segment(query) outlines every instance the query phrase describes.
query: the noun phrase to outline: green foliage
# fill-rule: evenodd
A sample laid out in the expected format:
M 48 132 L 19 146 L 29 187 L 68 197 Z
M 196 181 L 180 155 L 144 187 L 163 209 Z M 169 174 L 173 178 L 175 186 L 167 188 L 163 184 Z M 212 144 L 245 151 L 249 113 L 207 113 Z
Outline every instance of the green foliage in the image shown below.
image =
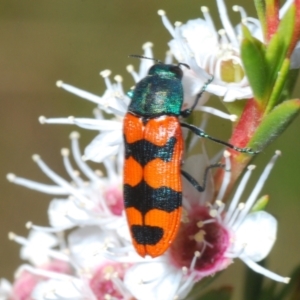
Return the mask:
M 277 106 L 266 116 L 264 118 L 254 134 L 248 145 L 256 149 L 262 149 L 266 147 L 270 143 L 281 133 L 285 130 L 285 129 L 291 122 L 296 116 L 299 112 L 300 108 L 300 100 L 289 100 L 282 103 Z
M 271 93 L 266 110 L 265 109 L 265 114 L 272 110 L 273 107 L 279 102 L 280 102 L 280 96 L 283 89 L 289 73 L 290 65 L 290 61 L 287 57 L 282 64 L 281 68 L 277 74 L 277 77 L 275 81 L 274 86 Z
M 266 19 L 265 12 L 266 8 L 265 1 L 263 0 L 254 0 L 254 2 L 258 16 L 259 19 L 262 26 L 263 32 L 265 36 L 266 30 Z
M 258 40 L 251 36 L 251 34 L 247 28 L 244 25 L 243 28 L 244 38 L 241 45 L 241 55 L 243 62 L 246 74 L 254 94 L 255 98 L 258 102 L 263 103 L 265 100 L 267 93 L 267 86 L 268 71 L 263 44 Z
M 248 78 L 256 100 L 264 110 L 264 114 L 266 114 L 272 110 L 282 99 L 281 94 L 285 86 L 289 73 L 290 61 L 288 56 L 293 35 L 295 23 L 295 6 L 291 6 L 280 22 L 277 32 L 272 37 L 268 44 L 265 44 L 251 36 L 251 32 L 243 25 L 243 32 L 244 38 L 241 45 L 241 54 L 246 74 Z M 260 19 L 263 19 L 262 15 L 265 13 L 264 1 L 255 0 L 255 4 L 257 8 Z
M 267 195 L 263 195 L 265 196 L 260 197 L 255 203 L 251 210 L 251 212 L 255 212 L 265 210 L 267 205 L 269 201 L 269 196 Z

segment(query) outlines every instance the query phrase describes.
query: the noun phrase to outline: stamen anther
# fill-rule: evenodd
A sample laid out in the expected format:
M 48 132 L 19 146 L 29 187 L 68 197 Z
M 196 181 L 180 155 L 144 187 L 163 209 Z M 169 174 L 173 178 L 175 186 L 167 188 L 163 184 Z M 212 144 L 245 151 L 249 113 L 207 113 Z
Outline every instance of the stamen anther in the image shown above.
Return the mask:
M 188 268 L 184 266 L 183 268 L 182 266 L 182 271 L 184 275 L 186 275 L 188 271 Z
M 58 80 L 57 82 L 56 80 L 56 86 L 59 88 L 61 88 L 63 84 L 63 81 L 62 80 Z
M 209 215 L 214 218 L 214 216 L 215 218 L 218 214 L 217 210 L 213 209 L 209 211 Z
M 203 13 L 205 13 L 209 12 L 209 8 L 205 6 L 201 6 L 200 8 Z
M 36 162 L 39 160 L 40 160 L 40 155 L 36 154 L 35 153 L 32 157 L 33 161 Z
M 230 157 L 231 155 L 229 151 L 225 150 L 223 156 L 226 158 Z
M 281 156 L 282 154 L 283 153 L 279 150 L 276 150 L 275 153 L 276 155 Z
M 14 240 L 16 238 L 16 234 L 12 232 L 9 232 L 8 235 L 8 239 L 10 240 Z
M 194 255 L 197 259 L 198 258 L 201 256 L 201 253 L 198 251 L 195 251 Z
M 234 122 L 238 119 L 238 116 L 234 114 L 230 115 L 230 119 L 233 123 Z
M 197 225 L 198 228 L 202 228 L 204 224 L 203 221 L 198 221 L 196 225 Z
M 116 75 L 114 78 L 115 81 L 119 83 L 123 82 L 123 79 L 121 75 Z
M 238 204 L 238 208 L 239 210 L 243 210 L 245 206 L 245 203 L 242 202 Z
M 105 78 L 111 75 L 111 71 L 107 69 L 102 71 L 99 73 L 103 78 Z
M 194 240 L 199 243 L 204 241 L 204 237 L 206 234 L 207 233 L 203 230 L 201 230 L 194 235 Z
M 158 15 L 162 16 L 166 15 L 166 12 L 163 10 L 158 10 L 157 14 L 158 12 Z
M 68 151 L 70 150 L 66 148 L 62 148 L 61 151 L 61 155 L 64 156 L 69 156 L 70 151 Z
M 219 31 L 218 29 L 218 34 L 222 36 L 222 35 L 226 35 L 226 33 L 225 29 L 220 29 Z
M 46 117 L 44 116 L 40 116 L 38 119 L 40 123 L 41 124 L 45 124 L 46 122 Z
M 153 47 L 153 43 L 151 42 L 147 42 L 143 44 L 142 49 L 145 50 L 148 48 L 149 48 Z
M 255 169 L 256 167 L 256 165 L 250 165 L 246 168 L 251 171 Z
M 33 224 L 31 221 L 28 221 L 25 225 L 25 226 L 27 229 L 31 229 Z
M 12 173 L 9 173 L 9 175 L 8 173 L 6 177 L 9 182 L 14 182 L 16 178 L 16 175 Z
M 130 73 L 134 71 L 134 69 L 133 65 L 128 65 L 126 68 L 126 70 Z
M 77 139 L 81 136 L 80 135 L 78 132 L 74 131 L 70 134 L 70 139 Z

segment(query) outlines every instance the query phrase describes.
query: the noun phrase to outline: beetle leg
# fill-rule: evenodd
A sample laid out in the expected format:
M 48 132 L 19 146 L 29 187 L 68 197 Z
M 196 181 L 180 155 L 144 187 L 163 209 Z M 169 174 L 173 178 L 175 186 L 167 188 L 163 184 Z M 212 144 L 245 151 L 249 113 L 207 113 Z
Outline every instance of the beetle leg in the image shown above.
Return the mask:
M 188 173 L 183 170 L 181 170 L 181 174 L 190 182 L 197 191 L 202 192 L 205 190 L 208 173 L 210 169 L 220 167 L 224 168 L 225 165 L 218 163 L 217 164 L 213 164 L 209 166 L 205 169 L 202 185 L 202 186 Z
M 256 151 L 251 148 L 240 148 L 235 146 L 231 144 L 213 137 L 205 133 L 204 131 L 197 127 L 193 125 L 181 122 L 181 126 L 187 128 L 197 135 L 201 137 L 209 139 L 215 142 L 226 146 L 235 150 L 236 151 L 243 153 L 252 154 L 256 154 L 260 152 L 261 151 Z
M 205 91 L 208 85 L 213 81 L 214 77 L 212 76 L 203 86 L 201 90 L 196 96 L 194 103 L 191 107 L 180 112 L 180 115 L 185 118 L 187 118 L 193 111 L 197 105 L 199 100 Z

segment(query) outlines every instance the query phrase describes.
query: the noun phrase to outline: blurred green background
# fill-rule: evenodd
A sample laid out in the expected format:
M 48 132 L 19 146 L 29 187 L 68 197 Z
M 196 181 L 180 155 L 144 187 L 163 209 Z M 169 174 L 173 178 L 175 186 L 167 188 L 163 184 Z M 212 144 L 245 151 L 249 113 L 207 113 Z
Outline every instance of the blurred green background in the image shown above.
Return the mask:
M 49 181 L 39 170 L 31 159 L 32 154 L 37 153 L 57 172 L 65 176 L 60 153 L 61 147 L 69 147 L 69 133 L 77 128 L 69 126 L 47 125 L 39 125 L 38 116 L 55 117 L 74 115 L 79 117 L 91 116 L 94 105 L 57 88 L 54 83 L 60 79 L 71 84 L 100 95 L 104 92 L 104 83 L 98 72 L 104 69 L 111 69 L 114 75 L 119 74 L 123 76 L 125 88 L 130 88 L 134 83 L 124 67 L 129 64 L 139 65 L 137 61 L 127 58 L 128 54 L 142 54 L 141 45 L 148 41 L 154 42 L 154 53 L 156 58 L 163 59 L 170 37 L 157 14 L 158 9 L 165 9 L 172 22 L 202 17 L 200 5 L 209 6 L 215 21 L 217 29 L 221 27 L 214 1 L 208 0 L 171 1 L 121 0 L 0 0 L 0 132 L 1 153 L 0 158 L 0 277 L 13 278 L 13 273 L 20 263 L 19 254 L 19 245 L 8 241 L 7 234 L 12 231 L 20 235 L 27 236 L 25 224 L 29 220 L 41 225 L 47 225 L 47 206 L 52 197 L 12 185 L 6 179 L 6 173 L 12 172 L 18 175 L 47 183 Z M 299 197 L 300 187 L 300 118 L 298 118 L 283 135 L 264 151 L 255 162 L 259 166 L 255 178 L 277 148 L 283 152 L 263 191 L 271 196 L 271 203 L 267 209 L 279 219 L 278 239 L 268 261 L 270 268 L 283 275 L 288 275 L 295 264 L 300 263 L 300 201 Z M 244 266 L 238 261 L 219 277 L 215 285 L 220 287 L 221 283 L 232 284 L 237 287 L 235 298 L 239 299 L 242 287 L 237 280 L 243 278 Z M 232 1 L 226 0 L 234 25 L 239 21 L 239 14 L 230 12 L 233 4 L 243 5 L 250 16 L 255 16 L 253 1 Z M 82 149 L 94 136 L 94 132 L 82 131 Z M 212 134 L 225 138 L 228 133 L 212 126 Z M 299 83 L 294 96 L 300 97 Z

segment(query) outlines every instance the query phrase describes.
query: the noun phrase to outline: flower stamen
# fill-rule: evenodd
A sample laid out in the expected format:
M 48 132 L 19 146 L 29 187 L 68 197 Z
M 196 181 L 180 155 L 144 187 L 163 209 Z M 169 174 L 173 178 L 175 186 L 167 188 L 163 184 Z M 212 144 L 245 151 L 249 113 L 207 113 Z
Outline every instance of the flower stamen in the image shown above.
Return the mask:
M 217 199 L 221 201 L 222 201 L 223 197 L 224 197 L 225 193 L 230 181 L 231 173 L 231 166 L 230 157 L 231 153 L 226 150 L 225 150 L 223 155 L 225 159 L 225 174 L 222 183 L 221 187 L 218 194 L 216 198 Z
M 231 220 L 232 215 L 245 188 L 252 173 L 252 171 L 257 167 L 254 165 L 249 165 L 247 168 L 247 170 L 240 183 L 232 200 L 228 208 L 227 213 L 225 217 L 224 223 L 227 224 L 231 223 L 230 218 Z
M 175 37 L 175 32 L 174 28 L 169 20 L 166 15 L 166 12 L 163 10 L 158 10 L 158 12 L 157 12 L 159 16 L 161 16 L 162 21 L 164 25 L 169 32 L 174 39 Z
M 216 29 L 213 21 L 209 12 L 209 8 L 205 6 L 201 6 L 200 8 L 202 13 L 203 13 L 204 18 L 208 25 L 211 30 L 211 32 L 215 33 L 216 31 Z
M 256 200 L 259 193 L 263 187 L 271 171 L 274 166 L 277 159 L 281 154 L 282 153 L 278 150 L 274 152 L 276 153 L 275 154 L 265 168 L 252 192 L 249 197 L 245 203 L 245 207 L 242 212 L 233 226 L 235 230 L 239 227 L 243 220 L 254 204 Z

